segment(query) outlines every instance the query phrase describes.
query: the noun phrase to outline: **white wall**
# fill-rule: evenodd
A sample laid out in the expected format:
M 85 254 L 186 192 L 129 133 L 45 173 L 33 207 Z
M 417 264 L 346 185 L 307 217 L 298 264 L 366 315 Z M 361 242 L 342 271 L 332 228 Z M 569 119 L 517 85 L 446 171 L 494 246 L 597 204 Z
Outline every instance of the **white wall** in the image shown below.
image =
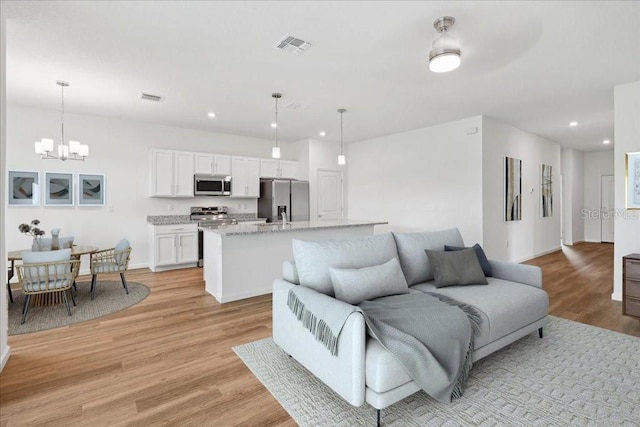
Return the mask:
M 599 215 L 601 204 L 601 177 L 607 175 L 614 175 L 614 150 L 593 152 L 584 153 L 584 190 L 584 214 L 582 215 L 584 223 L 584 240 L 588 242 L 601 242 L 601 221 Z
M 90 115 L 65 114 L 65 137 L 90 145 L 90 155 L 85 162 L 50 160 L 42 160 L 34 153 L 33 142 L 48 136 L 59 142 L 60 116 L 58 111 L 35 109 L 9 105 L 7 120 L 7 147 L 6 164 L 8 170 L 39 171 L 44 183 L 44 172 L 100 173 L 106 175 L 107 207 L 8 207 L 6 221 L 8 250 L 30 247 L 31 241 L 17 230 L 19 224 L 38 217 L 47 233 L 53 228 L 61 228 L 61 235 L 74 235 L 76 243 L 112 247 L 120 237 L 126 236 L 133 246 L 131 268 L 147 267 L 150 255 L 147 220 L 147 215 L 188 214 L 190 206 L 229 205 L 231 212 L 257 212 L 256 199 L 240 199 L 224 197 L 174 198 L 150 198 L 150 148 L 158 148 L 260 157 L 270 157 L 272 141 L 233 135 L 184 129 Z M 293 143 L 282 142 L 283 159 L 295 160 Z
M 584 156 L 582 152 L 571 149 L 562 149 L 561 155 L 562 157 L 562 172 L 563 177 L 562 182 L 563 186 L 562 193 L 562 215 L 563 221 L 562 228 L 562 242 L 567 245 L 572 245 L 579 242 L 584 241 L 584 221 L 582 217 L 582 210 L 584 207 Z
M 397 231 L 422 231 L 458 227 L 466 244 L 483 243 L 482 224 L 482 125 L 481 115 L 426 128 L 354 143 L 347 145 L 347 186 L 349 218 L 388 221 L 390 225 L 376 227 L 376 232 Z M 467 135 L 468 128 L 478 128 L 476 133 Z
M 483 115 L 482 126 L 482 167 L 483 221 L 484 249 L 491 258 L 506 261 L 520 261 L 553 251 L 560 247 L 560 182 L 559 178 L 561 162 L 559 144 L 526 132 Z M 504 165 L 505 157 L 512 157 L 522 160 L 522 220 L 508 222 L 504 220 Z M 540 213 L 541 164 L 551 165 L 552 169 L 553 212 L 551 217 L 543 218 Z
M 5 290 L 5 284 L 7 280 L 6 234 L 6 223 L 5 219 L 6 211 L 6 206 L 4 202 L 0 204 L 0 283 L 1 287 L 0 294 L 0 372 L 9 358 L 10 350 L 8 343 L 8 312 L 7 308 L 8 300 L 7 292 Z M 6 17 L 2 8 L 0 8 L 0 200 L 5 201 L 6 185 L 6 154 L 6 46 Z
M 640 253 L 640 210 L 625 210 L 625 153 L 634 152 L 640 152 L 640 81 L 632 83 L 616 86 L 614 90 L 615 140 L 614 154 L 615 176 L 615 196 L 617 212 L 625 212 L 621 215 L 616 215 L 615 225 L 614 264 L 614 286 L 612 298 L 620 301 L 622 297 L 622 257 L 630 253 Z

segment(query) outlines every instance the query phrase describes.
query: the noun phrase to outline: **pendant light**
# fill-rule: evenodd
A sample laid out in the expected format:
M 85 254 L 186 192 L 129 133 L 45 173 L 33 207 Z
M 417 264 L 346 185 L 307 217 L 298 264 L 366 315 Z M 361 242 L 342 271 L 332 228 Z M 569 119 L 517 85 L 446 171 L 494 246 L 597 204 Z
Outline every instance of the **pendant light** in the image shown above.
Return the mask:
M 461 63 L 461 51 L 457 40 L 446 33 L 455 24 L 455 18 L 448 16 L 444 16 L 437 19 L 433 24 L 434 28 L 440 33 L 440 36 L 434 40 L 429 56 L 429 67 L 432 72 L 443 73 L 451 71 L 459 67 Z
M 347 110 L 343 108 L 337 110 L 340 115 L 340 139 L 341 147 L 340 154 L 338 157 L 338 165 L 345 165 L 346 163 L 346 159 L 345 157 L 343 147 L 344 149 L 343 136 L 343 115 Z
M 282 93 L 272 93 L 272 96 L 275 100 L 275 137 L 275 145 L 272 149 L 272 158 L 277 159 L 281 158 L 280 152 L 280 148 L 278 144 L 278 99 L 282 98 Z
M 61 87 L 61 141 L 54 152 L 54 139 L 44 138 L 40 141 L 35 142 L 35 153 L 41 155 L 41 159 L 58 159 L 63 161 L 70 160 L 79 160 L 84 161 L 88 154 L 89 149 L 88 145 L 82 144 L 77 141 L 69 141 L 68 145 L 65 144 L 64 133 L 64 88 L 70 86 L 69 82 L 62 81 L 58 81 L 55 83 Z

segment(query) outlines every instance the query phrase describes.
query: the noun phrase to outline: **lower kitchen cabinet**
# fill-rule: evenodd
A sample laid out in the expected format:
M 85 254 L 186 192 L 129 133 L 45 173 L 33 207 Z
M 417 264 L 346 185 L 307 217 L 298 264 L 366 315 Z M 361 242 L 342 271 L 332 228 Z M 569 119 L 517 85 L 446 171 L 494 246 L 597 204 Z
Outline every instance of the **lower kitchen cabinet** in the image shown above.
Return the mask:
M 198 232 L 196 224 L 177 224 L 175 225 L 162 225 L 152 226 L 152 259 L 150 265 L 150 269 L 155 272 L 179 268 L 193 267 L 197 265 L 198 257 Z

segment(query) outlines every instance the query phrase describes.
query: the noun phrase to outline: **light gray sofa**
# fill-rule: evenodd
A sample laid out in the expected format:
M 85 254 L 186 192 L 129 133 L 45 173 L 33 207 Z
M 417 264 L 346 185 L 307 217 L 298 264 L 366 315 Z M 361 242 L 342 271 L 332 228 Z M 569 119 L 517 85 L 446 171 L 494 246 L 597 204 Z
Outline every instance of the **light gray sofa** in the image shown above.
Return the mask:
M 490 261 L 494 277 L 487 277 L 488 285 L 473 285 L 436 288 L 433 282 L 433 275 L 425 249 L 444 250 L 444 245 L 465 246 L 457 228 L 441 231 L 418 233 L 393 233 L 343 241 L 319 242 L 311 248 L 305 247 L 304 253 L 294 245 L 295 262 L 284 262 L 282 279 L 275 280 L 273 287 L 273 338 L 275 343 L 352 405 L 359 406 L 366 401 L 378 411 L 420 390 L 418 386 L 391 354 L 375 340 L 367 336 L 363 314 L 354 311 L 348 318 L 339 336 L 337 356 L 333 356 L 297 319 L 287 305 L 289 290 L 302 282 L 327 280 L 323 271 L 326 267 L 352 268 L 369 267 L 387 261 L 394 256 L 398 258 L 411 292 L 432 292 L 445 295 L 475 307 L 482 317 L 480 334 L 475 339 L 473 361 L 478 360 L 537 330 L 542 338 L 542 329 L 548 319 L 548 295 L 542 288 L 542 274 L 538 267 L 502 262 Z M 347 304 L 334 298 L 329 286 L 324 290 L 329 296 L 317 291 L 317 298 L 326 299 L 331 304 Z

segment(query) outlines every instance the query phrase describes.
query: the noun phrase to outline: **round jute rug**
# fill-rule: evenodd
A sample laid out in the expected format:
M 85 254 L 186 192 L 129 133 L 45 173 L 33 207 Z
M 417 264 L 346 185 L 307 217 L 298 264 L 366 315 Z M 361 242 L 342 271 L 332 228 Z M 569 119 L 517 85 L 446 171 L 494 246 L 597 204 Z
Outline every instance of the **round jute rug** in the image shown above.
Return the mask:
M 93 319 L 113 313 L 138 303 L 147 297 L 150 291 L 148 287 L 140 283 L 127 281 L 129 294 L 126 294 L 121 282 L 113 280 L 105 281 L 99 279 L 95 299 L 91 301 L 90 294 L 90 282 L 77 282 L 76 298 L 77 306 L 74 307 L 69 298 L 72 316 L 68 316 L 64 303 L 45 307 L 30 307 L 24 324 L 20 325 L 24 300 L 24 296 L 20 290 L 13 290 L 14 303 L 8 302 L 8 335 L 14 335 L 56 328 Z

